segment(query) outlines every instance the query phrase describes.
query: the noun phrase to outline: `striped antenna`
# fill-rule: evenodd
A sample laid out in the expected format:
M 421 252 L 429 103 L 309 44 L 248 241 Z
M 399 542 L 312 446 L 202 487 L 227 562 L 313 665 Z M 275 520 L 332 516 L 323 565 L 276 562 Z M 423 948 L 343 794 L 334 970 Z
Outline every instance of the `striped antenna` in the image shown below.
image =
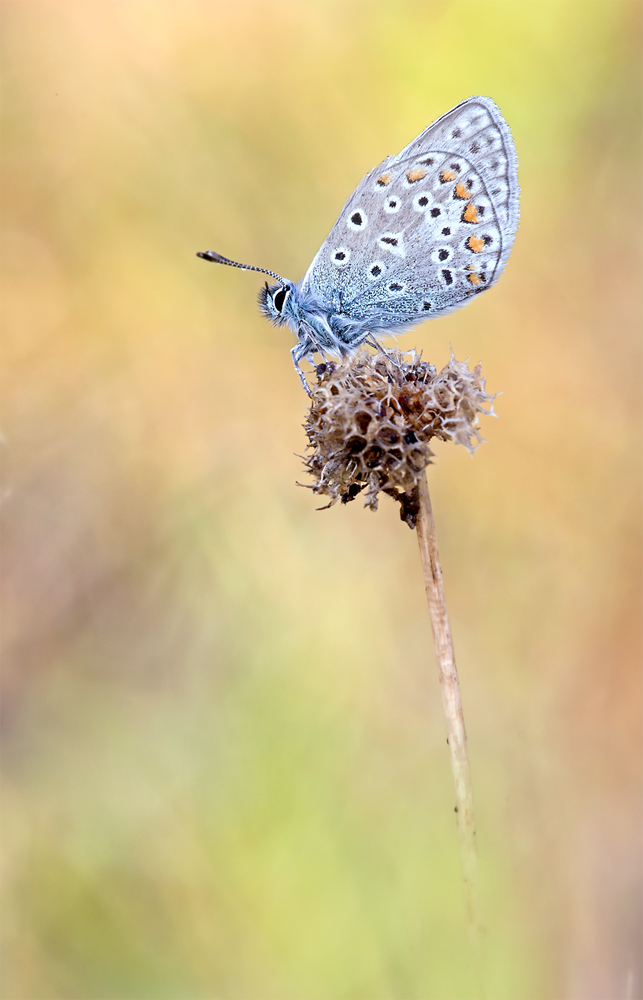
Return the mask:
M 247 265 L 232 261 L 213 251 L 199 252 L 195 255 L 205 260 L 235 267 L 245 270 L 251 270 L 267 274 L 275 278 L 284 286 L 290 283 L 284 279 L 273 271 L 250 265 Z

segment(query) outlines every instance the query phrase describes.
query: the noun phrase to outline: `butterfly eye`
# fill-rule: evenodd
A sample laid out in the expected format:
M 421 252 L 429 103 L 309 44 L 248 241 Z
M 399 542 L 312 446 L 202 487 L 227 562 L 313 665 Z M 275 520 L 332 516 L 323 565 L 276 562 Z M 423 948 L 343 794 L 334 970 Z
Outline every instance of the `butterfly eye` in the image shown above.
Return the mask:
M 274 295 L 273 298 L 273 304 L 278 313 L 281 313 L 287 296 L 289 293 L 289 289 L 281 287 Z

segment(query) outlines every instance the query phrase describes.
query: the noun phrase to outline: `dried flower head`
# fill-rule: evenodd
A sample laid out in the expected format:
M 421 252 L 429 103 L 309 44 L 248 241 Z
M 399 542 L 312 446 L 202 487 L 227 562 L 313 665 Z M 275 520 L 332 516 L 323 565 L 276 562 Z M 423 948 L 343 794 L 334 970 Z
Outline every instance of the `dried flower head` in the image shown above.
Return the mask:
M 308 437 L 308 454 L 304 459 L 307 472 L 314 477 L 312 492 L 330 497 L 329 507 L 339 500 L 346 504 L 365 489 L 365 505 L 375 511 L 380 491 L 388 494 L 401 504 L 401 518 L 415 528 L 418 505 L 417 484 L 433 456 L 429 443 L 433 437 L 462 444 L 472 453 L 481 441 L 478 426 L 478 413 L 493 414 L 493 396 L 486 394 L 479 364 L 472 370 L 453 356 L 439 373 L 414 352 L 369 353 L 365 349 L 340 362 L 320 364 L 316 370 L 317 385 L 312 390 L 311 405 L 304 427 Z

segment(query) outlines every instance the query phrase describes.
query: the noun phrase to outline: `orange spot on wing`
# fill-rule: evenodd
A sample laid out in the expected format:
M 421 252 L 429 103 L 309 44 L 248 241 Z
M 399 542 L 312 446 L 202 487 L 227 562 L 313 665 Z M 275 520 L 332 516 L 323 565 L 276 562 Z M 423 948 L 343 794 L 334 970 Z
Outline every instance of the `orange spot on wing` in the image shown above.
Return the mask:
M 481 237 L 472 235 L 468 238 L 466 246 L 474 253 L 478 253 L 482 252 L 485 246 L 485 240 Z
M 470 196 L 464 183 L 458 183 L 455 188 L 454 195 L 457 199 L 466 200 Z
M 414 168 L 407 171 L 406 176 L 409 183 L 414 183 L 422 179 L 426 176 L 426 172 L 423 168 L 419 167 L 418 168 Z
M 390 173 L 386 172 L 381 175 L 377 179 L 376 183 L 380 186 L 386 186 L 390 183 L 392 178 Z
M 471 284 L 475 286 L 479 286 L 482 282 L 480 276 L 475 273 L 468 275 L 468 279 Z
M 452 181 L 456 179 L 456 173 L 451 170 L 442 170 L 440 173 L 440 182 L 445 183 Z
M 471 202 L 465 207 L 462 217 L 463 221 L 470 223 L 477 223 L 481 221 L 478 211 L 477 207 Z

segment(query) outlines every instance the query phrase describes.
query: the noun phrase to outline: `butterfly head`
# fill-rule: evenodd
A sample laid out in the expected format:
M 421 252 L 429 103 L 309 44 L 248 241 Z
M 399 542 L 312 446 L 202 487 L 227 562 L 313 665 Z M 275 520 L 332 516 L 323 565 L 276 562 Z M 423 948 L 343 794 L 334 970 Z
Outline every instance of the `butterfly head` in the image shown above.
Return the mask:
M 293 294 L 295 287 L 293 283 L 283 280 L 281 284 L 271 285 L 266 282 L 259 294 L 259 304 L 262 314 L 275 325 L 279 326 L 285 324 L 292 319 L 292 306 Z

